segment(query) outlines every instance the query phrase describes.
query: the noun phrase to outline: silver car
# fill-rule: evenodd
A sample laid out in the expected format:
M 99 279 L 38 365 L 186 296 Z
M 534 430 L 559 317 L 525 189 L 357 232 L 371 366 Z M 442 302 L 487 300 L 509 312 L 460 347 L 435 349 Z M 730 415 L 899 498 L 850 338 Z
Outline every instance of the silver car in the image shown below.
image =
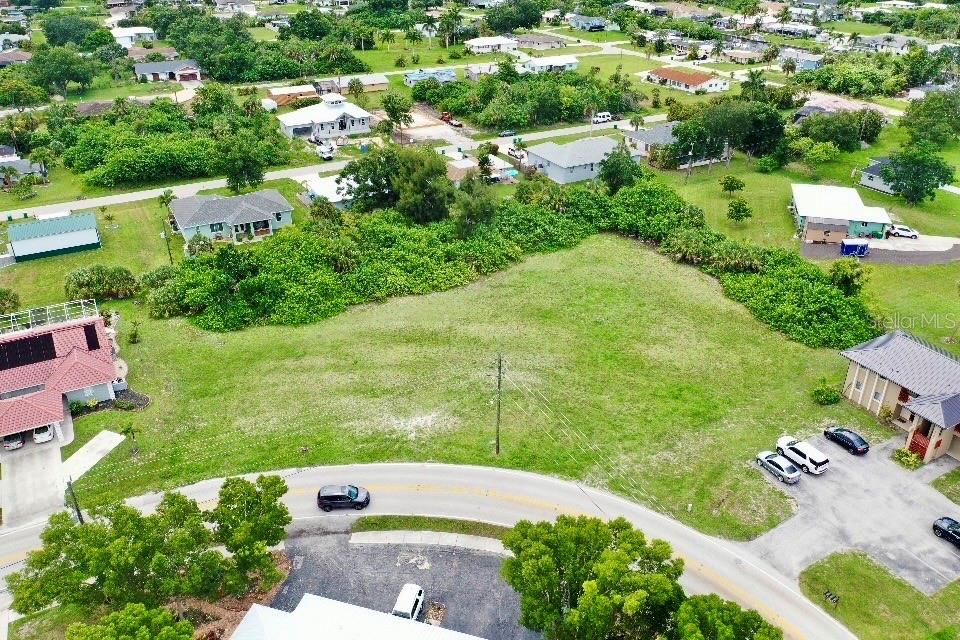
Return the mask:
M 790 484 L 798 482 L 801 476 L 801 472 L 794 464 L 784 457 L 776 453 L 769 451 L 762 451 L 757 455 L 756 460 L 758 465 L 766 469 L 782 482 Z

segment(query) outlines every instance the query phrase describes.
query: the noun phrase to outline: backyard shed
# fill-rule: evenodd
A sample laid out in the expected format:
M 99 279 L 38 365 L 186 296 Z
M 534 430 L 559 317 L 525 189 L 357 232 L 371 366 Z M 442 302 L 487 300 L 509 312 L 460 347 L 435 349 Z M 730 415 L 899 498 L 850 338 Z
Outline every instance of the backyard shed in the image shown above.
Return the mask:
M 17 262 L 101 247 L 101 243 L 95 215 L 90 211 L 71 215 L 64 215 L 9 225 L 7 233 L 12 253 Z

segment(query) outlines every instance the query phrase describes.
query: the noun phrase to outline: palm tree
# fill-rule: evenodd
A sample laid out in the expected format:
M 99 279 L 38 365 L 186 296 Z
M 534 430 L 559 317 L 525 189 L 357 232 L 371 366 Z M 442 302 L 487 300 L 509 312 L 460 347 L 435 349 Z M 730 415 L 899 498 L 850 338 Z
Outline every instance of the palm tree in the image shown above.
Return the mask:
M 139 451 L 139 446 L 137 445 L 136 438 L 137 429 L 130 424 L 126 424 L 120 428 L 120 434 L 130 439 L 131 443 L 131 455 L 138 455 Z
M 48 147 L 38 147 L 31 152 L 28 158 L 31 162 L 40 165 L 41 169 L 41 174 L 47 179 L 49 169 L 52 167 L 56 160 L 56 157 L 52 150 Z
M 4 190 L 9 191 L 13 183 L 13 179 L 20 175 L 20 172 L 15 168 L 11 166 L 2 166 L 0 169 L 0 176 L 2 176 L 2 181 L 4 188 Z
M 172 190 L 167 189 L 158 197 L 158 201 L 161 206 L 165 208 L 168 208 L 175 197 Z
M 427 15 L 425 19 L 424 18 L 423 28 L 428 38 L 428 48 L 432 48 L 432 37 L 436 34 L 438 25 L 437 19 L 431 15 Z
M 458 7 L 455 5 L 450 7 L 447 11 L 443 13 L 439 22 L 439 31 L 443 34 L 445 41 L 445 47 L 449 48 L 451 37 L 456 44 L 456 36 L 463 21 L 462 16 Z
M 644 118 L 639 114 L 634 114 L 630 119 L 629 124 L 633 127 L 635 131 L 638 131 L 640 127 L 644 125 Z
M 413 26 L 404 33 L 404 37 L 407 43 L 413 45 L 417 44 L 423 40 L 423 34 Z
M 854 32 L 849 35 L 848 42 L 852 46 L 857 43 L 861 40 L 861 36 L 858 32 Z
M 393 31 L 389 29 L 384 29 L 380 34 L 380 38 L 381 42 L 387 45 L 387 50 L 390 51 L 390 46 L 395 40 L 395 35 Z
M 714 41 L 711 50 L 711 54 L 715 59 L 719 59 L 722 55 L 724 50 L 723 41 L 719 39 Z

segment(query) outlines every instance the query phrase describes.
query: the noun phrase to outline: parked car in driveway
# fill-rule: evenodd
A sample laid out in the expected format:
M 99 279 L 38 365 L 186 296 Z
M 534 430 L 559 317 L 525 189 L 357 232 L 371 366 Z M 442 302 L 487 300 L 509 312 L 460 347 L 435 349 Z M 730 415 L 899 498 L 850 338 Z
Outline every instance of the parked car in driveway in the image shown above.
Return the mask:
M 825 438 L 838 444 L 852 454 L 857 455 L 863 455 L 869 451 L 869 444 L 864 438 L 854 431 L 835 425 L 825 429 L 823 433 Z
M 758 465 L 766 469 L 782 482 L 790 484 L 800 481 L 801 473 L 797 467 L 791 462 L 784 457 L 776 453 L 769 451 L 762 451 L 757 456 L 756 460 Z
M 509 130 L 504 130 L 499 133 L 499 137 L 512 137 L 516 135 L 516 132 L 513 130 L 507 129 Z
M 524 151 L 517 147 L 512 146 L 507 149 L 507 153 L 509 156 L 519 160 L 524 160 Z
M 955 546 L 960 547 L 960 522 L 950 517 L 945 516 L 938 519 L 934 522 L 932 528 L 935 535 L 950 542 Z
M 403 586 L 391 613 L 395 616 L 412 620 L 418 620 L 423 607 L 424 593 L 423 588 L 416 584 L 408 583 Z
M 888 232 L 888 236 L 895 237 L 904 237 L 914 239 L 918 239 L 919 235 L 917 231 L 907 226 L 894 224 L 890 228 Z
M 366 489 L 352 485 L 327 485 L 320 489 L 317 496 L 317 507 L 328 513 L 336 508 L 352 508 L 360 510 L 368 506 L 370 502 L 370 494 Z
M 829 463 L 828 457 L 807 442 L 797 440 L 791 436 L 784 436 L 778 439 L 776 451 L 799 467 L 804 473 L 821 474 L 827 470 Z
M 24 438 L 22 432 L 17 434 L 11 434 L 3 437 L 3 450 L 15 450 L 21 448 L 24 444 Z
M 52 440 L 54 436 L 54 430 L 51 424 L 34 429 L 33 434 L 33 439 L 35 443 L 40 444 L 48 442 Z

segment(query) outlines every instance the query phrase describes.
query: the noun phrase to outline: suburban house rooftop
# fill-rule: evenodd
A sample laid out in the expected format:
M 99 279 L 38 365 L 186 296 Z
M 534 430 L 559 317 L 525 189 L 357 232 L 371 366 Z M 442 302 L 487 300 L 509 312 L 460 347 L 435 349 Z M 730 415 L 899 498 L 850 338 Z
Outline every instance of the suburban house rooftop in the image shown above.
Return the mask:
M 799 217 L 806 218 L 817 218 L 891 224 L 892 222 L 886 210 L 881 207 L 868 207 L 864 205 L 857 190 L 853 188 L 810 184 L 792 184 L 793 202 Z
M 592 163 L 599 163 L 617 147 L 618 142 L 610 137 L 599 136 L 595 137 L 585 138 L 561 145 L 554 142 L 547 142 L 531 147 L 527 151 L 529 155 L 536 155 L 564 168 L 579 166 Z
M 298 127 L 310 125 L 317 122 L 332 122 L 342 115 L 346 115 L 353 118 L 368 118 L 372 115 L 362 108 L 346 100 L 340 93 L 330 93 L 322 96 L 320 103 L 301 108 L 295 111 L 278 116 L 278 120 L 286 127 Z
M 675 139 L 673 132 L 674 127 L 680 123 L 675 122 L 660 123 L 647 129 L 642 129 L 635 131 L 625 131 L 624 135 L 629 138 L 638 141 L 644 142 L 650 145 L 668 145 L 673 143 Z
M 314 640 L 318 638 L 318 629 L 323 629 L 322 640 L 483 640 L 477 637 L 441 627 L 406 619 L 386 613 L 306 593 L 291 613 L 256 604 L 252 606 L 232 635 L 230 640 Z
M 960 360 L 943 350 L 923 340 L 901 330 L 897 330 L 841 352 L 844 357 L 865 367 L 920 396 L 960 393 Z
M 225 223 L 233 225 L 257 222 L 279 213 L 290 211 L 290 205 L 279 191 L 272 189 L 230 197 L 210 195 L 200 195 L 176 199 L 171 202 L 170 208 L 180 229 L 218 223 Z
M 943 350 L 902 330 L 897 330 L 842 352 L 844 357 L 890 381 L 915 395 L 903 407 L 943 428 L 949 429 L 960 425 L 960 360 Z

